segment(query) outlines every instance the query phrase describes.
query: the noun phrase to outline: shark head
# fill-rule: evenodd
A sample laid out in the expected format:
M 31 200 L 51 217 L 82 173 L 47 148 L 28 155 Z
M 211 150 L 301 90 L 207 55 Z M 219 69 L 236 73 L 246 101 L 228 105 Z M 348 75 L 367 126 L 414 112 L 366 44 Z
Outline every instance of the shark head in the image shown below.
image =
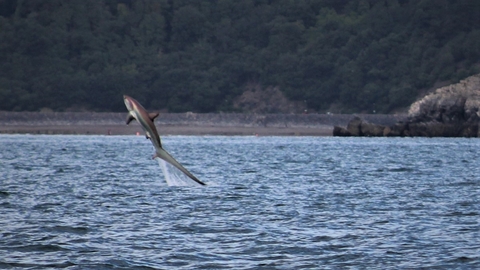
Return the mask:
M 126 95 L 123 96 L 125 105 L 128 111 L 130 111 L 134 110 L 134 103 L 133 98 L 130 97 Z

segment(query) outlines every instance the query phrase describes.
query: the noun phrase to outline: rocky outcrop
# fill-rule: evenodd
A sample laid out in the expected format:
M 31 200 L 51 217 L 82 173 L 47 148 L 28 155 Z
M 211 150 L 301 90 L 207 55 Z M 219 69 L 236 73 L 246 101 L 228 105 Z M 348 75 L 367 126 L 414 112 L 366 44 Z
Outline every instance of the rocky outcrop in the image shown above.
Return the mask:
M 333 136 L 358 136 L 375 137 L 384 136 L 385 129 L 387 128 L 386 126 L 379 124 L 372 123 L 362 119 L 356 115 L 348 124 L 346 128 L 335 126 L 333 132 Z
M 480 121 L 480 74 L 469 77 L 456 84 L 451 85 L 439 88 L 411 105 L 407 119 L 398 122 L 391 126 L 385 126 L 380 124 L 368 122 L 357 117 L 353 118 L 348 124 L 346 128 L 338 127 L 334 128 L 333 136 L 400 136 L 423 137 L 480 137 L 479 127 Z
M 344 137 L 352 136 L 352 134 L 346 129 L 342 127 L 336 126 L 334 126 L 333 132 L 333 136 L 337 136 Z
M 459 83 L 440 88 L 411 105 L 409 112 L 408 129 L 408 136 L 448 137 L 478 137 L 478 127 L 480 120 L 480 74 L 477 74 L 459 82 Z
M 408 127 L 407 123 L 401 121 L 399 122 L 398 122 L 392 126 L 389 126 L 384 129 L 383 137 L 384 136 L 389 137 L 393 137 L 406 136 L 405 133 Z

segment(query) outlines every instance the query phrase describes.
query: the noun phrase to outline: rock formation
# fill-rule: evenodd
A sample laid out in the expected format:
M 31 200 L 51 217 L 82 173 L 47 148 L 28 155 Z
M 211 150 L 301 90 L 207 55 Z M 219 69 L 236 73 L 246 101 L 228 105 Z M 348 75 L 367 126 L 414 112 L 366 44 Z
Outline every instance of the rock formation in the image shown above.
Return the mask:
M 383 125 L 372 123 L 362 119 L 356 115 L 348 124 L 346 128 L 344 128 L 337 126 L 334 127 L 333 134 L 335 136 L 362 136 L 373 137 L 384 136 L 385 129 L 389 128 Z
M 450 137 L 478 137 L 478 126 L 480 119 L 480 115 L 479 111 L 480 105 L 480 74 L 477 74 L 459 82 L 459 83 L 440 88 L 411 105 L 409 112 L 408 136 Z
M 347 128 L 337 127 L 334 128 L 334 136 L 412 136 L 435 137 L 480 137 L 479 127 L 480 119 L 480 73 L 462 80 L 458 83 L 443 87 L 437 89 L 411 105 L 409 111 L 407 120 L 399 122 L 392 126 L 386 126 L 370 123 L 357 117 L 353 118 L 347 126 Z

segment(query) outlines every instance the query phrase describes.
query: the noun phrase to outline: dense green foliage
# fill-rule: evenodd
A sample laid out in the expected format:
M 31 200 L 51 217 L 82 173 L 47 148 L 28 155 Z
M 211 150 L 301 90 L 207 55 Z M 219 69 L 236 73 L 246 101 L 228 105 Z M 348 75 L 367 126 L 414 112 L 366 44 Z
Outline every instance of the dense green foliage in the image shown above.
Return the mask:
M 264 86 L 278 86 L 289 99 L 306 102 L 310 108 L 318 111 L 351 112 L 387 112 L 409 105 L 421 91 L 440 81 L 456 81 L 479 71 L 480 57 L 480 0 L 203 0 L 70 0 L 0 0 L 0 110 L 31 111 L 47 108 L 59 111 L 81 109 L 104 111 L 125 111 L 122 94 L 131 94 L 148 108 L 164 108 L 174 112 L 184 111 L 209 112 L 232 110 L 232 102 L 252 83 Z

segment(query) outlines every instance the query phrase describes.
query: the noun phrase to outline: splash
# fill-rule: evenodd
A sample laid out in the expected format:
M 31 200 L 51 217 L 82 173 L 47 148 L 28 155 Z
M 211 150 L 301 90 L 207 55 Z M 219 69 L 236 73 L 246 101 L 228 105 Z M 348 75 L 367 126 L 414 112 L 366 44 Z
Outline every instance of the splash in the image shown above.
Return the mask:
M 169 186 L 199 186 L 201 185 L 192 180 L 182 172 L 176 168 L 172 165 L 162 159 L 158 158 L 156 158 L 161 168 L 167 184 Z

